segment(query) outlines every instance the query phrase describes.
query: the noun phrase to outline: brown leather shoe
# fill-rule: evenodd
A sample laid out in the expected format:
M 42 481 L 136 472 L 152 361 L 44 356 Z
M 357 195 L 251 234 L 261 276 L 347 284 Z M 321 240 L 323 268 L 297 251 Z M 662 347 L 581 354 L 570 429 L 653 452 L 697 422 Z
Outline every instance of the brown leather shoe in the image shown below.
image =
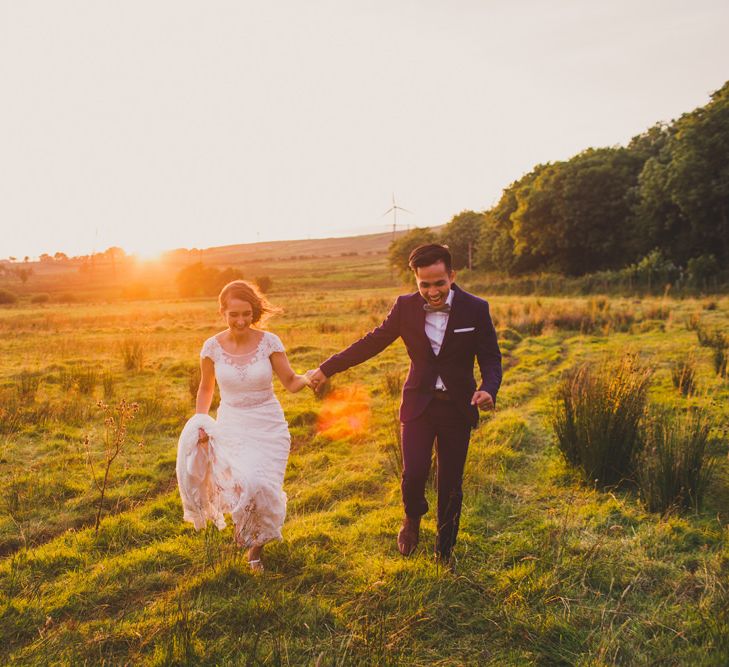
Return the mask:
M 407 556 L 411 555 L 417 547 L 419 537 L 420 517 L 410 517 L 405 514 L 397 539 L 397 543 L 399 551 L 402 555 Z

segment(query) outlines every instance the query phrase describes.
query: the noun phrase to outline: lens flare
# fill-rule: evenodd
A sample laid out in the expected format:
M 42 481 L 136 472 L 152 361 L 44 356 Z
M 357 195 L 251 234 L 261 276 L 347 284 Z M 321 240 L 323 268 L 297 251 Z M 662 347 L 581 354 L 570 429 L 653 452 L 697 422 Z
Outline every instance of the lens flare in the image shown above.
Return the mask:
M 364 387 L 359 385 L 350 386 L 337 388 L 327 395 L 320 410 L 317 425 L 317 433 L 332 440 L 347 438 L 364 432 L 369 425 L 370 417 L 370 398 Z

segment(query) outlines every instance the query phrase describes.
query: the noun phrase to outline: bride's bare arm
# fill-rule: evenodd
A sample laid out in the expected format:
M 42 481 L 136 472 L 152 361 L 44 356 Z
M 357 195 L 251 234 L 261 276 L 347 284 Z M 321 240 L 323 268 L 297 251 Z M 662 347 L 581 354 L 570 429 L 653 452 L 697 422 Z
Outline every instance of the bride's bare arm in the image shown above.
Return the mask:
M 196 398 L 196 413 L 201 414 L 208 414 L 212 401 L 215 384 L 215 374 L 213 361 L 207 357 L 201 358 L 201 377 Z
M 296 374 L 290 365 L 285 352 L 273 352 L 270 356 L 271 365 L 276 374 L 279 378 L 286 389 L 294 394 L 310 384 L 308 377 Z

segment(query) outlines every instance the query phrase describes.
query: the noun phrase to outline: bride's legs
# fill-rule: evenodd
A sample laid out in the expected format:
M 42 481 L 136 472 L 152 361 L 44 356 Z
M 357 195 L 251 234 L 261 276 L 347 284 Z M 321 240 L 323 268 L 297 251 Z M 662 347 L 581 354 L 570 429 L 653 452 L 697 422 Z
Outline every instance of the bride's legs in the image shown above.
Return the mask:
M 251 547 L 248 551 L 248 561 L 260 560 L 263 550 L 263 545 L 259 545 Z
M 261 559 L 263 551 L 263 545 L 257 545 L 259 546 L 254 546 L 249 549 L 247 554 L 249 566 L 253 572 L 262 572 L 264 568 L 263 569 L 263 564 Z

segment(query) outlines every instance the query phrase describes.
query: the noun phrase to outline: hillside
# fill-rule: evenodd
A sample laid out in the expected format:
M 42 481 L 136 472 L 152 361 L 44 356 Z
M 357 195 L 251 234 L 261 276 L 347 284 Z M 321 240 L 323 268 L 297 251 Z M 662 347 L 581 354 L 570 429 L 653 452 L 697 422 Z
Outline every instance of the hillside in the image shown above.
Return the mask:
M 348 237 L 265 242 L 196 249 L 179 249 L 167 252 L 157 258 L 144 260 L 132 255 L 127 255 L 119 248 L 88 256 L 60 259 L 45 257 L 44 261 L 0 262 L 0 287 L 22 296 L 45 293 L 55 297 L 60 294 L 66 300 L 166 297 L 177 296 L 175 278 L 181 269 L 199 262 L 209 267 L 235 269 L 249 279 L 264 275 L 272 277 L 276 291 L 328 283 L 350 288 L 369 275 L 378 287 L 395 284 L 387 262 L 387 251 L 392 240 L 405 232 L 385 233 Z

